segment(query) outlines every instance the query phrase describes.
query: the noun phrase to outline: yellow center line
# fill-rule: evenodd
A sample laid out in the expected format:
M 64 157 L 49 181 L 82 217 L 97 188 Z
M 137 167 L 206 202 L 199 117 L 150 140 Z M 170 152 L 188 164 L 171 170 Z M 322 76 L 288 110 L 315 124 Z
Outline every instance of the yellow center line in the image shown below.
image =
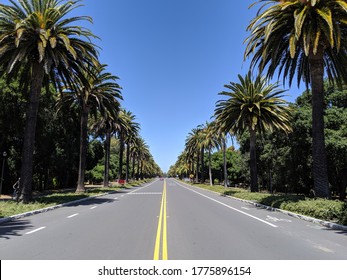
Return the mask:
M 155 246 L 154 251 L 154 260 L 159 260 L 160 258 L 160 250 L 161 240 L 162 242 L 162 255 L 161 253 L 162 260 L 167 260 L 168 258 L 167 245 L 167 220 L 166 199 L 166 180 L 164 180 L 164 184 L 161 203 L 160 211 L 157 230 Z

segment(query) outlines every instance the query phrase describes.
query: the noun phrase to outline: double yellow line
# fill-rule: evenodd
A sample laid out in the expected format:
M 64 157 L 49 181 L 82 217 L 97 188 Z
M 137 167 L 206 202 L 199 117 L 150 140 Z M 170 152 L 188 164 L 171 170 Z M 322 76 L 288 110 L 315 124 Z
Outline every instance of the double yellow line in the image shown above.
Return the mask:
M 166 198 L 166 180 L 164 180 L 164 184 L 161 203 L 160 211 L 157 230 L 155 246 L 154 251 L 154 260 L 160 260 L 160 245 L 162 245 L 161 248 L 162 248 L 161 257 L 162 260 L 168 260 L 167 239 L 167 219 Z

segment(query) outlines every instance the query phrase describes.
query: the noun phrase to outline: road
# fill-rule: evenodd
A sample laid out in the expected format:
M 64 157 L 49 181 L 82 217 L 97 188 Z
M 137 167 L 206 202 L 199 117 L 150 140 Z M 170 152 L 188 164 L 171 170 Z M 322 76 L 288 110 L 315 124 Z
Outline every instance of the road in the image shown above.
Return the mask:
M 291 217 L 279 212 L 273 212 L 255 207 L 250 204 L 187 185 L 174 179 L 157 180 L 144 186 L 122 191 L 86 201 L 76 205 L 38 214 L 0 225 L 0 260 L 68 260 L 72 259 L 85 260 L 149 260 L 158 259 L 183 260 L 347 260 L 347 233 L 328 229 L 312 223 Z

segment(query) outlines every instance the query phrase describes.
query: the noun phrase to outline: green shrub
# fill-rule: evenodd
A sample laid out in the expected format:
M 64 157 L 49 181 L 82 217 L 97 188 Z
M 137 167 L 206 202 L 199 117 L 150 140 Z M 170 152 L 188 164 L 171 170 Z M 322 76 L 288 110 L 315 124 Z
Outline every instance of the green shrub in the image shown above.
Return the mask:
M 323 220 L 337 222 L 344 225 L 347 225 L 347 203 L 335 200 L 317 199 L 311 199 L 301 195 L 278 195 L 280 194 L 273 195 L 266 193 L 252 193 L 246 190 L 238 188 L 225 188 L 222 186 L 213 186 L 196 184 L 195 186 L 221 193 L 223 195 L 228 195 L 246 200 L 254 201 L 264 205 L 304 215 Z
M 296 202 L 287 202 L 282 205 L 282 209 L 313 217 L 319 219 L 334 221 L 338 221 L 340 217 L 344 207 L 344 203 L 340 201 L 335 201 L 323 199 L 310 199 L 306 198 L 305 200 L 301 200 Z
M 345 203 L 344 208 L 341 212 L 339 216 L 339 223 L 343 225 L 346 225 L 347 227 L 347 203 L 346 205 Z

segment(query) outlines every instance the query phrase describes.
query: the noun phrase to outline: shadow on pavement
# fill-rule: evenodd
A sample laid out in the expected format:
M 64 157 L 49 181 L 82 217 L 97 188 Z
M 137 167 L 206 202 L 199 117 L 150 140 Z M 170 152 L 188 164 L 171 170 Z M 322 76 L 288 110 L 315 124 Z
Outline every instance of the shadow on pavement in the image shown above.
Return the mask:
M 26 220 L 17 219 L 19 220 L 15 220 L 4 223 L 0 225 L 0 239 L 8 239 L 12 236 L 20 236 L 23 234 L 19 234 L 16 232 L 19 232 L 25 229 L 32 227 L 31 223 Z

